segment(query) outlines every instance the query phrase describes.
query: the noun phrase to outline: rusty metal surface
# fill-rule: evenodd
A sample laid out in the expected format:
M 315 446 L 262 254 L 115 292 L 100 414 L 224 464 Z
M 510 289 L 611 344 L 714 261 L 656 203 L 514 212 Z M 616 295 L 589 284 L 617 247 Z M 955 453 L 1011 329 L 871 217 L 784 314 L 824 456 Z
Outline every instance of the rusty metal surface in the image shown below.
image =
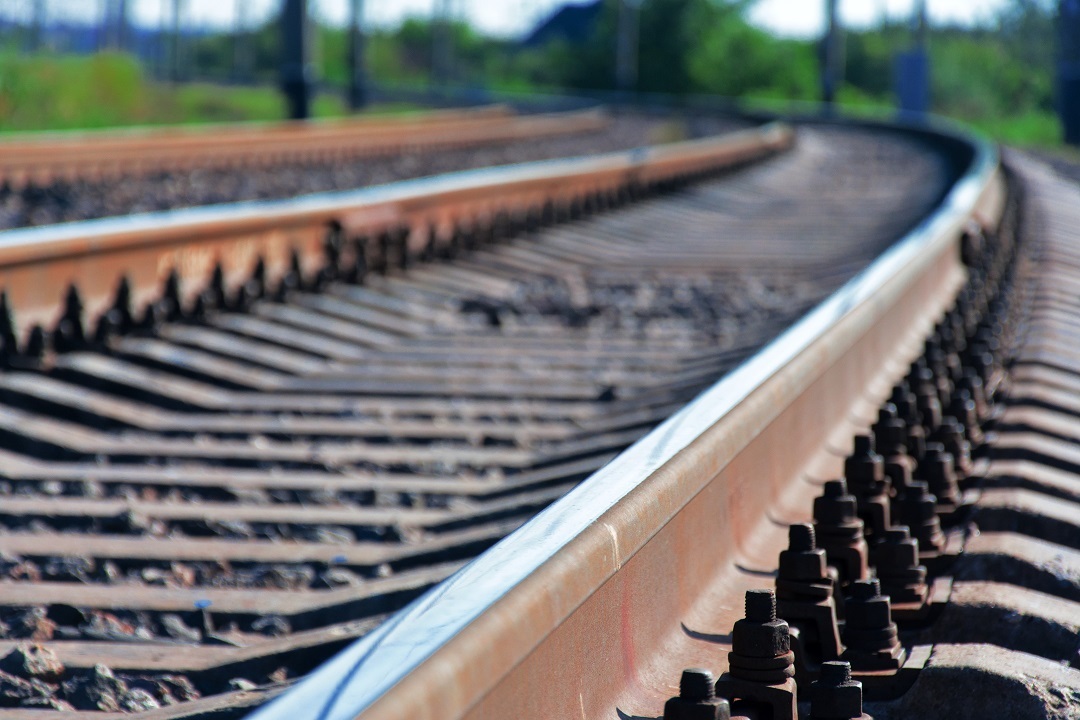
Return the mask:
M 512 241 L 481 245 L 447 263 L 418 264 L 388 273 L 254 298 L 246 307 L 181 318 L 18 366 L 0 374 L 0 486 L 4 590 L 0 611 L 9 639 L 37 637 L 64 664 L 69 678 L 93 676 L 95 661 L 107 664 L 132 687 L 157 687 L 162 673 L 182 673 L 202 697 L 191 708 L 247 702 L 244 686 L 280 687 L 358 637 L 556 499 L 678 408 L 868 262 L 926 213 L 945 185 L 944 163 L 932 149 L 899 138 L 807 130 L 793 151 L 725 178 L 707 181 L 574 222 L 521 233 Z M 842 180 L 844 191 L 825 206 L 790 178 L 823 174 Z M 854 202 L 876 211 L 855 217 L 840 212 Z M 853 168 L 851 157 L 875 158 Z

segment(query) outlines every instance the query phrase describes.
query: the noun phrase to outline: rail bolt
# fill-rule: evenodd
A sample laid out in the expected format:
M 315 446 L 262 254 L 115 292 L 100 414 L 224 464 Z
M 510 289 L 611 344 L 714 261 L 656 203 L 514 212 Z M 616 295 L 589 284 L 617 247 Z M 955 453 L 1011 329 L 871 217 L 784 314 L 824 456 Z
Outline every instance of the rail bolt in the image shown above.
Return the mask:
M 845 459 L 845 476 L 849 489 L 857 499 L 858 514 L 865 522 L 868 537 L 876 537 L 885 532 L 890 525 L 890 501 L 889 494 L 890 484 L 886 478 L 883 457 L 875 452 L 873 435 L 857 435 L 854 440 L 854 453 Z
M 927 444 L 927 451 L 918 469 L 918 477 L 926 481 L 930 490 L 936 497 L 939 505 L 955 507 L 960 501 L 953 456 L 946 451 L 943 444 L 935 442 Z
M 919 563 L 919 550 L 918 541 L 910 536 L 910 532 L 908 526 L 897 526 L 889 529 L 883 536 L 881 543 L 875 546 L 873 553 L 882 593 L 889 596 L 893 603 L 925 603 L 928 590 L 926 584 L 927 568 Z
M 862 684 L 852 679 L 850 663 L 842 661 L 823 662 L 820 673 L 820 679 L 812 684 L 810 692 L 811 698 L 811 720 L 850 720 L 863 718 L 862 701 Z
M 797 661 L 800 654 L 813 655 L 816 661 L 836 659 L 842 650 L 839 635 L 832 577 L 828 574 L 824 551 L 816 547 L 814 528 L 808 524 L 794 524 L 789 527 L 789 548 L 781 552 L 777 582 L 777 613 L 799 630 L 799 642 L 792 641 Z M 808 657 L 795 667 L 798 674 L 806 665 Z
M 927 483 L 913 480 L 898 499 L 898 520 L 910 528 L 920 547 L 925 552 L 940 552 L 946 543 L 937 514 L 937 499 L 929 490 Z
M 850 587 L 850 594 L 845 604 L 846 621 L 842 637 L 846 648 L 842 657 L 858 670 L 898 670 L 902 665 L 907 654 L 899 643 L 897 625 L 892 621 L 890 598 L 881 594 L 879 580 L 873 579 L 853 583 Z
M 789 548 L 780 553 L 778 578 L 784 580 L 821 583 L 831 582 L 827 574 L 825 550 L 816 547 L 816 540 L 813 526 L 809 524 L 794 524 L 789 527 Z
M 864 521 L 858 517 L 857 499 L 847 492 L 847 486 L 844 480 L 832 480 L 825 483 L 822 495 L 814 500 L 813 512 L 815 531 L 818 543 L 826 552 L 829 564 L 837 568 L 842 582 L 849 582 L 868 576 L 867 558 L 868 550 L 864 536 Z
M 680 683 L 680 695 L 671 698 L 665 703 L 663 720 L 730 720 L 730 707 L 728 701 L 715 695 L 713 675 L 705 669 L 691 668 L 683 671 Z
M 736 622 L 733 629 L 732 650 L 729 654 L 729 671 L 723 674 L 716 684 L 716 694 L 728 700 L 763 705 L 773 720 L 797 720 L 797 690 L 794 678 L 794 655 L 790 649 L 789 625 L 776 617 L 776 598 L 773 590 L 756 590 L 746 592 L 746 618 Z
M 746 592 L 745 605 L 746 617 L 734 623 L 732 644 L 733 650 L 731 654 L 749 658 L 773 658 L 784 655 L 790 651 L 789 627 L 786 621 L 778 619 L 776 613 L 776 600 L 774 592 L 770 590 L 760 590 Z

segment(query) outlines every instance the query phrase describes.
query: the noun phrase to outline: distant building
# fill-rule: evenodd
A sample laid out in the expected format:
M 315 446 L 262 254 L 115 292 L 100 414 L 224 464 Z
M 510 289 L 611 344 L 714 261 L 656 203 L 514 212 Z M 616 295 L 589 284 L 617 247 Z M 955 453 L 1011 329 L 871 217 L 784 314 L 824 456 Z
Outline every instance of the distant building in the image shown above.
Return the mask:
M 596 0 L 586 3 L 566 4 L 557 9 L 545 20 L 540 23 L 523 41 L 525 47 L 536 47 L 545 45 L 553 41 L 559 40 L 572 44 L 586 43 L 593 35 L 602 13 L 603 0 Z

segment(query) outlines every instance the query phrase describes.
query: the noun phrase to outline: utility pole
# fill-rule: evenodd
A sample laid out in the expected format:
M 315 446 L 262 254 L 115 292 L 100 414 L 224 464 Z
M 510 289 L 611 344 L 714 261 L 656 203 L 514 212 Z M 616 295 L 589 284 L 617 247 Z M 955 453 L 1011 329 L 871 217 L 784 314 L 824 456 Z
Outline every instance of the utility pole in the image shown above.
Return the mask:
M 109 49 L 115 51 L 123 51 L 126 45 L 127 35 L 127 0 L 110 0 L 106 6 L 105 24 L 106 32 L 106 44 Z
M 363 23 L 363 0 L 349 0 L 349 33 L 347 67 L 349 71 L 349 105 L 354 111 L 363 107 L 367 104 L 367 89 L 365 59 L 365 43 Z
M 251 79 L 253 62 L 248 13 L 250 6 L 250 0 L 235 0 L 234 6 L 235 18 L 233 44 L 233 81 L 238 82 L 245 82 Z
M 1080 0 L 1061 0 L 1059 8 L 1058 25 L 1059 29 L 1058 66 L 1058 106 L 1064 132 L 1064 140 L 1068 144 L 1080 147 Z
M 897 93 L 901 114 L 916 120 L 930 110 L 930 71 L 927 47 L 929 30 L 926 0 L 917 0 L 913 22 L 914 46 L 910 51 L 900 54 L 897 59 L 896 76 Z
M 131 39 L 129 36 L 130 32 L 130 27 L 128 21 L 128 4 L 127 0 L 116 0 L 116 16 L 115 20 L 116 24 L 117 49 L 122 52 L 129 48 Z
M 617 24 L 615 75 L 615 85 L 618 90 L 625 93 L 633 92 L 637 88 L 638 74 L 639 27 L 640 0 L 619 0 Z
M 186 0 L 172 0 L 172 25 L 170 58 L 171 64 L 171 75 L 173 82 L 180 82 L 184 79 L 185 64 L 182 19 L 186 9 Z
M 435 16 L 432 25 L 432 61 L 431 78 L 434 84 L 441 86 L 450 81 L 452 60 L 453 53 L 451 27 L 451 0 L 438 0 Z
M 290 119 L 300 120 L 309 118 L 313 71 L 310 60 L 309 17 L 306 0 L 285 0 L 281 21 L 283 60 L 281 68 L 281 85 L 288 107 L 288 115 Z
M 47 10 L 45 0 L 33 0 L 32 13 L 32 28 L 30 42 L 31 50 L 35 52 L 42 50 L 45 45 L 47 24 Z
M 838 0 L 826 0 L 826 10 L 827 22 L 826 33 L 823 43 L 821 59 L 822 63 L 822 100 L 828 107 L 833 105 L 839 88 L 843 81 L 844 69 L 844 39 L 838 11 Z

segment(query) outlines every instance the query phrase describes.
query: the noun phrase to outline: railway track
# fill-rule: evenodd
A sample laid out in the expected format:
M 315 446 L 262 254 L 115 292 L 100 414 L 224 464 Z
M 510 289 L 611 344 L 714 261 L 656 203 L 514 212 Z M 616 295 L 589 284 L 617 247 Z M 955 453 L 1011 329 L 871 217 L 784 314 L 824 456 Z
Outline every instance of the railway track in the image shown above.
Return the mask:
M 236 211 L 221 209 L 8 233 L 0 254 L 6 286 L 0 402 L 0 588 L 0 703 L 28 719 L 49 708 L 87 713 L 142 712 L 147 717 L 226 717 L 264 703 L 344 647 L 345 651 L 262 712 L 264 717 L 536 716 L 658 717 L 684 666 L 725 670 L 744 591 L 772 586 L 791 523 L 807 522 L 825 480 L 843 475 L 853 436 L 867 432 L 884 398 L 898 401 L 880 443 L 898 498 L 849 471 L 875 550 L 861 561 L 843 489 L 828 485 L 816 521 L 835 576 L 787 579 L 820 610 L 822 587 L 846 608 L 845 646 L 874 651 L 848 653 L 877 717 L 976 717 L 968 707 L 941 706 L 941 684 L 999 681 L 1022 710 L 1023 693 L 1000 668 L 1019 661 L 1068 701 L 1072 670 L 1037 664 L 1067 645 L 1068 607 L 1002 590 L 985 603 L 986 581 L 1028 586 L 1049 551 L 1070 567 L 1068 467 L 1012 484 L 1021 442 L 1059 443 L 1073 431 L 1065 417 L 1043 417 L 1046 359 L 1034 359 L 1028 404 L 1003 371 L 1007 357 L 1025 358 L 1013 320 L 1034 304 L 1037 254 L 1012 283 L 1009 260 L 1032 214 L 1007 187 L 992 151 L 962 139 L 878 129 L 800 128 L 771 126 L 722 138 L 596 158 L 503 169 Z M 881 537 L 904 551 L 911 544 L 873 524 L 885 503 L 923 542 L 924 583 L 879 561 Z M 896 595 L 903 660 L 885 628 L 858 628 L 859 604 L 882 604 L 860 579 L 873 565 Z M 819 674 L 827 626 L 794 616 L 797 677 L 773 693 L 806 688 Z M 986 617 L 1034 619 L 1054 643 L 1037 648 L 987 633 Z M 960 429 L 933 414 L 968 410 L 961 387 L 984 401 L 985 439 L 967 414 Z M 1025 165 L 1033 193 L 1061 207 L 1061 185 Z M 765 717 L 742 678 L 734 714 Z M 972 468 L 935 448 L 977 441 Z M 992 532 L 1026 533 L 1027 564 L 1015 538 L 995 555 Z M 931 482 L 941 501 L 936 509 L 903 469 Z M 1070 382 L 1059 340 L 1053 354 L 1057 385 Z M 1068 601 L 1073 587 L 1044 580 L 1038 590 Z M 776 720 L 796 703 L 793 693 L 773 703 Z M 1068 326 L 1060 309 L 1036 328 Z M 808 553 L 806 537 L 792 530 L 792 549 Z M 767 669 L 786 675 L 780 652 Z
M 0 142 L 0 229 L 51 224 L 241 201 L 283 199 L 310 193 L 352 189 L 460 170 L 629 149 L 666 140 L 708 135 L 749 125 L 740 121 L 705 118 L 667 119 L 629 114 L 608 115 L 597 111 L 515 115 L 500 108 L 471 111 L 445 111 L 382 119 L 376 117 L 305 124 L 144 131 L 139 134 L 96 133 L 70 136 L 32 135 L 29 140 Z
M 0 142 L 0 181 L 10 186 L 45 185 L 60 179 L 94 179 L 211 168 L 257 168 L 293 161 L 340 161 L 361 157 L 370 158 L 416 150 L 469 147 L 503 141 L 513 141 L 606 128 L 608 120 L 596 112 L 568 113 L 543 116 L 518 116 L 505 107 L 493 106 L 479 109 L 425 112 L 413 115 L 373 116 L 313 122 L 256 123 L 80 132 L 57 132 L 9 136 Z
M 255 717 L 264 719 L 305 712 L 317 717 L 501 717 L 513 713 L 539 717 L 781 717 L 856 718 L 865 710 L 880 718 L 1074 717 L 1080 697 L 1077 649 L 1075 402 L 1077 356 L 1071 340 L 1078 189 L 1018 158 L 1007 183 L 990 148 L 977 147 L 966 173 L 933 216 L 785 334 L 515 534 Z M 906 530 L 887 530 L 889 515 Z

